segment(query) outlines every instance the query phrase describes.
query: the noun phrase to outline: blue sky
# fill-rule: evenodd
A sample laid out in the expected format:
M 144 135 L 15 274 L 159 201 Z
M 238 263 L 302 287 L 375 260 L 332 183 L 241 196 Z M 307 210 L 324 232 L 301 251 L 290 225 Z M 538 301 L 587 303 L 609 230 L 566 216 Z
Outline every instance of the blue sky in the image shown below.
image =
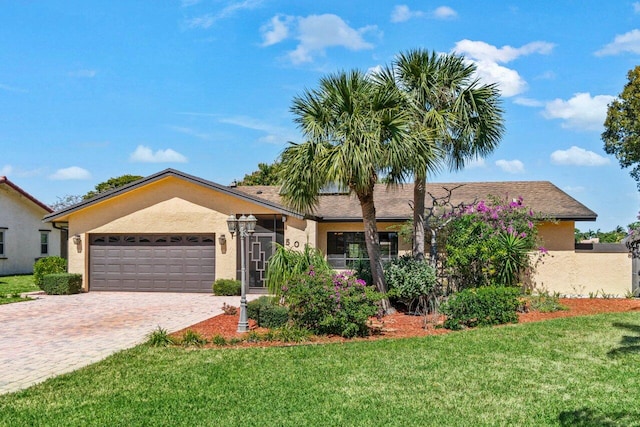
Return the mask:
M 302 140 L 289 111 L 292 98 L 307 88 L 313 88 L 324 74 L 352 68 L 367 70 L 389 63 L 398 52 L 415 48 L 461 53 L 477 64 L 480 78 L 500 84 L 507 130 L 497 151 L 459 173 L 441 172 L 430 181 L 460 181 L 549 180 L 598 213 L 598 222 L 577 223 L 581 229 L 609 229 L 634 222 L 640 201 L 634 181 L 612 156 L 605 155 L 600 137 L 608 103 L 623 90 L 627 72 L 637 64 L 640 56 L 640 2 L 591 0 L 575 1 L 338 1 L 200 0 L 96 1 L 50 0 L 43 2 L 20 0 L 4 2 L 0 11 L 0 172 L 45 203 L 52 203 L 66 194 L 84 194 L 102 180 L 128 173 L 148 176 L 169 166 L 225 185 L 256 169 L 258 162 L 273 162 L 288 142 Z

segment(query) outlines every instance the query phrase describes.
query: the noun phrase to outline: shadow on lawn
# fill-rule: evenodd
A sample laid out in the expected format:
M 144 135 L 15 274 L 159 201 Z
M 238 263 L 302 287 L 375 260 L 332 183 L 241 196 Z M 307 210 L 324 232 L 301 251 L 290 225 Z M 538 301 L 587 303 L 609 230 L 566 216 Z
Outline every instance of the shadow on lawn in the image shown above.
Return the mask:
M 636 411 L 630 412 L 614 412 L 602 414 L 588 408 L 583 408 L 572 411 L 565 411 L 561 412 L 558 418 L 561 426 L 566 427 L 640 427 L 640 412 Z
M 634 336 L 626 335 L 623 336 L 620 343 L 620 346 L 609 351 L 607 355 L 611 357 L 615 357 L 633 353 L 640 353 L 640 325 L 631 324 L 627 323 L 613 323 L 614 327 L 627 330 L 635 334 Z

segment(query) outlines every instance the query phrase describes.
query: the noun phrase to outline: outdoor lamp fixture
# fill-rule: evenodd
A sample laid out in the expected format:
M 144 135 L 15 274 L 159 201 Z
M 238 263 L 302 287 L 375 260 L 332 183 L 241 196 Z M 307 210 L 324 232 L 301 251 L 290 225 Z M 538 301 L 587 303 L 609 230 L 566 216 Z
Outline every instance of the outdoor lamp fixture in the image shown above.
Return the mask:
M 226 245 L 226 236 L 223 234 L 219 236 L 219 241 L 220 245 Z
M 74 244 L 78 245 L 81 244 L 81 236 L 79 234 L 75 234 L 73 237 L 73 240 Z
M 247 237 L 253 234 L 255 230 L 257 219 L 251 213 L 248 217 L 243 214 L 238 218 L 233 214 L 228 217 L 227 221 L 228 229 L 233 239 L 234 233 L 237 233 L 240 238 L 241 248 L 241 289 L 240 312 L 240 317 L 237 332 L 248 332 L 249 328 L 247 310 L 246 290 L 247 286 L 246 271 L 245 241 Z

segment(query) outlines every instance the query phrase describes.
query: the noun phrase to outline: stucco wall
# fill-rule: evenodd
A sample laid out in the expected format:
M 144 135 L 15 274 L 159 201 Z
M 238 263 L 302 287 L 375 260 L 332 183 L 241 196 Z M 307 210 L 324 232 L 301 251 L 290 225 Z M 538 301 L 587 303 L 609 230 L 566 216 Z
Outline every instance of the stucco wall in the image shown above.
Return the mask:
M 0 255 L 0 276 L 19 274 L 29 274 L 33 272 L 33 266 L 36 259 L 45 256 L 60 256 L 60 230 L 54 229 L 51 224 L 41 222 L 43 217 L 48 212 L 11 188 L 0 184 L 0 228 L 5 228 L 5 246 L 4 255 Z M 40 237 L 41 230 L 49 230 L 48 254 L 41 254 Z
M 93 233 L 171 233 L 177 234 L 196 233 L 216 233 L 216 278 L 236 278 L 236 237 L 231 240 L 226 221 L 230 214 L 274 214 L 274 211 L 210 189 L 173 177 L 168 177 L 86 208 L 70 215 L 69 220 L 69 271 L 82 274 L 85 290 L 89 285 L 87 277 L 88 269 L 88 234 Z M 79 246 L 72 242 L 75 234 L 81 235 L 82 242 Z M 226 245 L 219 244 L 219 238 L 223 233 L 226 238 Z
M 289 217 L 288 216 L 285 226 L 285 239 L 284 246 L 290 249 L 302 251 L 307 243 L 308 244 L 313 247 L 317 247 L 317 222 L 312 220 L 305 220 Z
M 623 297 L 631 290 L 631 259 L 627 253 L 603 253 L 577 252 L 573 251 L 550 251 L 548 255 L 543 258 L 543 263 L 539 264 L 534 277 L 536 289 L 551 292 L 558 292 L 564 295 L 571 295 L 588 296 L 597 292 L 600 296 L 603 292 Z
M 538 225 L 538 235 L 541 240 L 542 245 L 548 250 L 553 251 L 574 251 L 574 237 L 575 221 L 561 221 L 559 222 L 545 222 Z

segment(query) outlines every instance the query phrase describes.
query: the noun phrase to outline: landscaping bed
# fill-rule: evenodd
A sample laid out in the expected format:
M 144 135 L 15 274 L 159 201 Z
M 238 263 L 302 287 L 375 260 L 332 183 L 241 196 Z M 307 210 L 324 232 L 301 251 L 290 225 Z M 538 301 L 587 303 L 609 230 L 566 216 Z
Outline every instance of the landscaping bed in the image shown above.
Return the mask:
M 442 318 L 436 319 L 432 316 L 425 317 L 400 313 L 384 316 L 380 322 L 374 320 L 372 324 L 377 332 L 368 337 L 348 340 L 338 336 L 319 337 L 313 336 L 308 342 L 317 343 L 371 340 L 387 338 L 406 338 L 449 333 L 451 331 L 437 326 L 442 324 Z M 560 303 L 569 309 L 546 313 L 538 311 L 531 311 L 518 314 L 520 323 L 542 321 L 555 318 L 591 315 L 603 313 L 640 311 L 640 299 L 596 298 L 561 298 Z M 228 340 L 239 340 L 247 334 L 237 333 L 238 315 L 221 314 L 188 327 L 171 335 L 178 338 L 187 330 L 194 331 L 209 340 L 214 336 L 218 335 Z M 237 346 L 277 346 L 284 344 L 280 342 L 249 342 L 244 341 L 233 344 Z M 265 329 L 258 328 L 253 320 L 250 320 L 250 327 L 252 331 L 265 332 Z M 207 344 L 208 348 L 216 345 Z

